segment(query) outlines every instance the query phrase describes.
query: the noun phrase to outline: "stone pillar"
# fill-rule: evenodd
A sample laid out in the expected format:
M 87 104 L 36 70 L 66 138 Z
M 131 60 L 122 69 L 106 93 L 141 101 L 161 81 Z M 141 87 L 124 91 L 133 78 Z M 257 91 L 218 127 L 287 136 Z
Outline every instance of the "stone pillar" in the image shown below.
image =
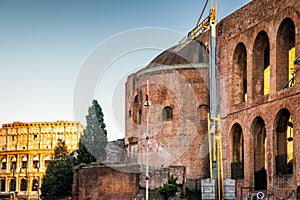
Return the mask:
M 27 191 L 29 192 L 29 194 L 32 189 L 32 177 L 31 176 L 27 178 L 27 188 L 28 186 Z
M 9 132 L 7 127 L 6 129 L 6 149 L 4 150 L 9 150 L 9 134 L 8 136 Z

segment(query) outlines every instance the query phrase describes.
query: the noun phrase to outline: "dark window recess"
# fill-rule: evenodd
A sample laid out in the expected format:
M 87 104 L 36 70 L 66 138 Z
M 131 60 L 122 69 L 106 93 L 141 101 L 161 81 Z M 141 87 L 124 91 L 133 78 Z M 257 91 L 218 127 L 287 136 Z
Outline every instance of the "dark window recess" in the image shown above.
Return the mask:
M 293 163 L 292 159 L 288 164 L 287 161 L 287 154 L 282 154 L 284 155 L 278 155 L 275 157 L 276 163 L 276 175 L 293 174 Z
M 10 184 L 10 191 L 16 191 L 16 180 L 15 179 L 11 179 Z
M 27 161 L 22 161 L 22 168 L 27 168 Z
M 34 179 L 32 183 L 32 191 L 38 191 L 39 187 L 39 183 L 37 179 Z
M 243 171 L 244 173 L 243 163 L 241 162 L 232 162 L 231 165 L 231 178 L 234 179 L 243 179 L 244 177 Z
M 168 120 L 172 120 L 173 118 L 173 109 L 170 107 L 168 106 L 164 108 L 162 112 L 162 120 L 164 121 Z
M 21 191 L 27 191 L 27 180 L 26 179 L 22 179 L 21 182 Z
M 2 170 L 5 170 L 7 167 L 7 163 L 6 162 L 2 162 Z
M 12 162 L 11 165 L 11 170 L 16 170 L 16 165 L 17 163 L 16 162 Z
M 5 179 L 1 179 L 0 182 L 0 190 L 1 192 L 5 192 L 6 186 L 5 188 L 6 184 L 6 179 L 4 178 Z
M 255 171 L 254 175 L 255 181 L 255 190 L 266 190 L 267 188 L 267 174 L 265 169 L 263 167 L 261 170 Z

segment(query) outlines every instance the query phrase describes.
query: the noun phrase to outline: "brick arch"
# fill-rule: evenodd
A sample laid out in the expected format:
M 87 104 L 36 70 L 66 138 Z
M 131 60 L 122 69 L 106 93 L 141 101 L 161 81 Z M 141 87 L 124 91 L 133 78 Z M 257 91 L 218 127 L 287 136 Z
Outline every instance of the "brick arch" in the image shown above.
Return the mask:
M 296 56 L 295 55 L 295 26 L 294 21 L 290 18 L 288 17 L 283 20 L 282 21 L 278 29 L 276 40 L 276 89 L 279 90 L 286 88 L 291 86 L 291 82 L 289 85 L 288 81 L 292 78 L 291 75 L 294 72 L 292 66 L 293 68 L 293 63 L 290 63 L 290 60 L 294 60 Z
M 238 104 L 246 101 L 247 91 L 247 52 L 245 44 L 241 42 L 239 42 L 236 46 L 234 50 L 233 58 L 232 77 L 232 84 L 233 86 L 232 91 L 233 105 Z
M 165 121 L 169 121 L 173 119 L 173 108 L 170 106 L 165 106 L 162 111 L 162 120 Z
M 207 104 L 200 104 L 197 109 L 197 114 L 201 122 L 201 120 L 207 121 L 207 119 L 209 112 L 209 105 Z
M 270 65 L 270 45 L 269 38 L 268 34 L 264 31 L 260 31 L 257 35 L 254 42 L 253 51 L 253 60 L 252 81 L 252 86 L 253 98 L 256 98 L 264 95 L 269 93 L 269 91 L 267 91 L 267 87 L 265 87 L 265 85 L 269 85 L 270 87 L 270 74 L 268 79 L 264 74 Z M 270 69 L 269 67 L 269 71 L 270 73 Z
M 134 98 L 133 103 L 132 107 L 133 105 L 132 114 L 131 112 L 132 118 L 134 123 L 137 124 L 138 122 L 138 107 L 139 109 L 138 95 L 135 95 Z
M 261 173 L 264 173 L 266 168 L 265 164 L 266 160 L 266 151 L 265 147 L 266 141 L 266 127 L 265 122 L 261 116 L 257 116 L 252 122 L 250 131 L 251 133 L 249 150 L 250 148 L 250 158 L 253 171 L 254 172 L 250 173 L 252 177 L 251 180 L 255 182 L 253 182 L 256 189 L 267 189 L 266 175 L 264 180 L 259 180 L 256 178 L 262 176 Z
M 139 89 L 136 89 L 130 97 L 130 102 L 129 100 L 128 106 L 130 109 L 128 110 L 128 114 L 129 118 L 132 118 L 133 123 L 136 125 L 141 124 L 142 111 L 143 103 L 142 91 L 138 88 Z
M 231 178 L 236 179 L 243 179 L 244 177 L 244 137 L 243 130 L 240 124 L 238 123 L 236 123 L 231 127 L 230 132 L 230 150 L 231 174 Z
M 289 174 L 293 174 L 293 140 L 289 140 L 289 136 L 293 138 L 293 130 L 294 128 L 293 123 L 293 119 L 290 111 L 286 108 L 281 108 L 277 113 L 274 123 L 274 144 L 275 166 L 275 170 L 276 175 Z M 289 156 L 290 151 L 292 152 Z

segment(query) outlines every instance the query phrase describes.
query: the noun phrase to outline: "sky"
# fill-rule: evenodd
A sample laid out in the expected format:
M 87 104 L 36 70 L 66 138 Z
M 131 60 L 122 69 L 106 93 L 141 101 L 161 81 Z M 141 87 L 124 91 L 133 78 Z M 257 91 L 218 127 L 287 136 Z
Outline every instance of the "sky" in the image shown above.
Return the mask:
M 130 74 L 144 67 L 163 50 L 177 44 L 181 38 L 193 29 L 204 6 L 205 0 L 153 0 L 149 1 L 139 0 L 0 0 L 0 124 L 12 123 L 16 121 L 27 122 L 38 122 L 64 120 L 69 121 L 79 121 L 85 126 L 85 116 L 88 112 L 88 106 L 92 103 L 92 99 L 97 99 L 104 113 L 104 120 L 107 127 L 109 141 L 124 138 L 124 109 L 125 99 L 124 95 L 126 78 Z M 220 0 L 218 6 L 218 16 L 219 20 L 250 2 L 250 0 Z M 203 15 L 207 16 L 208 10 Z

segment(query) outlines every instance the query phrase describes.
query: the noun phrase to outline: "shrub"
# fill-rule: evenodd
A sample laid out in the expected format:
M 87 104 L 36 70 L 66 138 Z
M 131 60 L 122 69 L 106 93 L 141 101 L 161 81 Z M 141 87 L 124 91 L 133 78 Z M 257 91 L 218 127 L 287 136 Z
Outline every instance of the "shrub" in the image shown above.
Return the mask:
M 178 192 L 180 188 L 180 185 L 176 183 L 177 179 L 177 178 L 172 177 L 174 176 L 170 176 L 169 175 L 168 180 L 164 185 L 160 187 L 159 191 L 162 196 L 163 196 L 164 200 L 167 200 L 168 198 L 176 195 L 176 192 Z

